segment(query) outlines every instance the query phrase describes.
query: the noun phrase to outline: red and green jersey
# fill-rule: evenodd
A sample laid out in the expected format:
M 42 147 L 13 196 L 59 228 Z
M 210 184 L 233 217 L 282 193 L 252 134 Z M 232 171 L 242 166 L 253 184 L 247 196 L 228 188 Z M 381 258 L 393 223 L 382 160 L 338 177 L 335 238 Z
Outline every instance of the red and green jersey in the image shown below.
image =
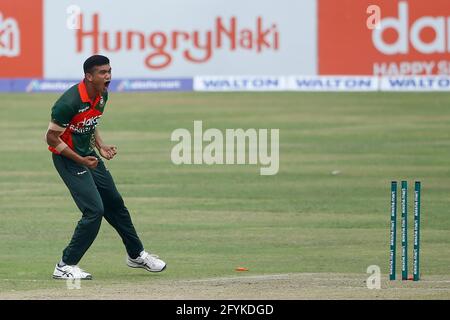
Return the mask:
M 99 120 L 103 113 L 106 102 L 108 98 L 108 93 L 106 92 L 96 97 L 94 101 L 90 100 L 86 88 L 85 84 L 82 80 L 80 83 L 71 87 L 57 100 L 52 109 L 51 116 L 51 120 L 59 126 L 66 128 L 60 138 L 74 151 L 81 156 L 85 156 L 89 154 L 94 150 L 95 144 L 95 139 L 94 132 Z M 51 152 L 58 154 L 54 147 L 48 147 Z

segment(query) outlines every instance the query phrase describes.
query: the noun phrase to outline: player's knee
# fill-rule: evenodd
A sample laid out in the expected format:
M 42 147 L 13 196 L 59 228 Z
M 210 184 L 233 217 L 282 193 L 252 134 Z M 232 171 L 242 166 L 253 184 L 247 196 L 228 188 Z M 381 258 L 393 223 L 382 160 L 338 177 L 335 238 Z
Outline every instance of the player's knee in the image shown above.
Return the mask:
M 104 214 L 104 208 L 103 204 L 98 204 L 95 206 L 91 207 L 88 213 L 88 218 L 92 220 L 101 220 Z
M 118 194 L 113 195 L 110 199 L 108 199 L 107 205 L 108 203 L 108 207 L 115 208 L 120 208 L 124 206 L 124 201 L 120 194 L 116 193 Z

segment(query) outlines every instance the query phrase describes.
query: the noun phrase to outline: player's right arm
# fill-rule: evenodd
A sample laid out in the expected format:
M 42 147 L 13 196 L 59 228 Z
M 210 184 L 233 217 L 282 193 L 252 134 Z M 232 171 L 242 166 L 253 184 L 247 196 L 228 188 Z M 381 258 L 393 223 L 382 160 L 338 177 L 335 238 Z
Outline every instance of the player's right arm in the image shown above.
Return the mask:
M 83 157 L 79 155 L 69 147 L 67 145 L 60 137 L 63 133 L 73 117 L 77 114 L 77 110 L 73 106 L 73 104 L 63 95 L 55 104 L 52 108 L 51 115 L 51 120 L 46 135 L 46 141 L 48 145 L 54 148 L 62 155 L 80 164 L 94 169 L 98 163 L 98 159 L 93 156 L 89 156 Z
M 93 156 L 89 156 L 83 157 L 79 155 L 70 148 L 68 147 L 66 143 L 62 141 L 60 137 L 66 129 L 53 122 L 50 122 L 49 127 L 46 134 L 46 140 L 48 145 L 54 148 L 62 155 L 80 164 L 88 167 L 92 169 L 96 167 L 98 163 L 98 159 Z

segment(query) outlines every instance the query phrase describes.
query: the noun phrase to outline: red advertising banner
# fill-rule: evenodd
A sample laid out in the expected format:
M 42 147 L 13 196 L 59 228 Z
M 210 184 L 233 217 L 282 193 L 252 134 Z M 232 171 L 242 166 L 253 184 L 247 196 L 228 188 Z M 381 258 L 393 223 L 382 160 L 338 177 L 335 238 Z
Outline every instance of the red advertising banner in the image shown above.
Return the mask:
M 2 0 L 0 3 L 0 77 L 18 78 L 23 77 L 34 77 L 41 78 L 43 75 L 43 11 L 42 0 Z
M 415 75 L 450 74 L 450 0 L 444 0 L 338 0 L 318 0 L 319 31 L 318 29 L 319 74 L 326 75 Z

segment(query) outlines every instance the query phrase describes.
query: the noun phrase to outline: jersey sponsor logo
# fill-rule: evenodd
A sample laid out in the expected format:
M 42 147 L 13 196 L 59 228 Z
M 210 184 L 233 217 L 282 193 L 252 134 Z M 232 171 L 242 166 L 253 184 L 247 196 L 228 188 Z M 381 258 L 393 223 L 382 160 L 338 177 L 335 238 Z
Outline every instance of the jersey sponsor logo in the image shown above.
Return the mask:
M 69 129 L 73 132 L 82 134 L 83 133 L 87 133 L 93 131 L 97 125 L 101 115 L 99 115 L 88 118 L 85 117 L 83 120 L 69 126 Z
M 85 107 L 78 110 L 78 113 L 81 113 L 86 111 L 91 107 L 89 105 Z

